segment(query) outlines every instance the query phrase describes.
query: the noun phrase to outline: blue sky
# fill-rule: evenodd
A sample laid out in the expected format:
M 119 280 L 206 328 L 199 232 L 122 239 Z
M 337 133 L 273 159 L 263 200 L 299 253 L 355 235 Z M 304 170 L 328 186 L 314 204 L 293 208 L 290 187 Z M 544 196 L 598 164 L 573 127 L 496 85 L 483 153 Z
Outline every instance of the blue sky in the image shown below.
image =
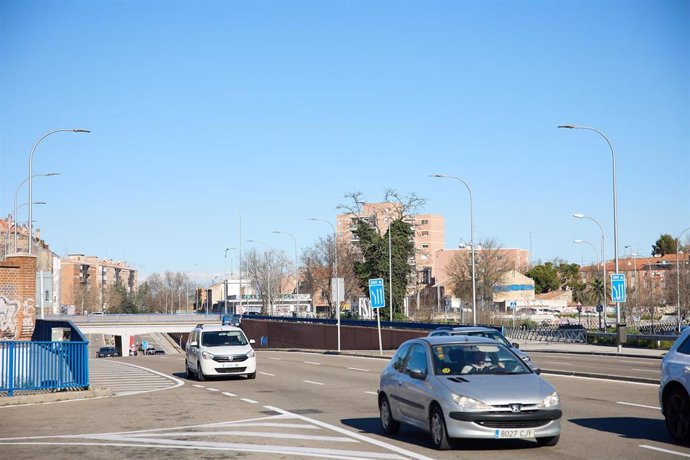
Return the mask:
M 272 230 L 290 232 L 302 249 L 330 231 L 326 224 L 306 221 L 311 217 L 334 220 L 346 193 L 360 190 L 369 201 L 381 201 L 387 188 L 427 198 L 426 212 L 446 215 L 446 247 L 469 239 L 469 199 L 462 184 L 428 177 L 432 172 L 458 176 L 470 183 L 474 197 L 476 239 L 493 238 L 507 248 L 532 246 L 534 260 L 562 259 L 591 263 L 592 249 L 572 242 L 581 238 L 599 246 L 600 232 L 594 223 L 570 217 L 581 211 L 603 223 L 610 259 L 613 255 L 612 169 L 608 144 L 593 131 L 555 129 L 568 123 L 596 127 L 607 134 L 616 148 L 620 255 L 625 244 L 644 255 L 661 233 L 677 234 L 690 223 L 690 3 L 686 1 L 68 1 L 0 1 L 0 214 L 10 214 L 17 185 L 28 176 L 28 155 L 34 142 L 53 128 L 91 128 L 92 134 L 59 133 L 46 138 L 36 150 L 33 173 L 60 172 L 62 176 L 34 178 L 33 199 L 49 203 L 34 207 L 35 224 L 57 254 L 80 253 L 125 260 L 145 274 L 167 270 L 209 274 L 223 273 L 225 248 L 239 246 L 239 215 L 243 223 L 243 240 L 254 239 L 293 255 L 293 240 Z M 28 202 L 26 186 L 18 202 Z M 26 206 L 18 220 L 27 220 Z

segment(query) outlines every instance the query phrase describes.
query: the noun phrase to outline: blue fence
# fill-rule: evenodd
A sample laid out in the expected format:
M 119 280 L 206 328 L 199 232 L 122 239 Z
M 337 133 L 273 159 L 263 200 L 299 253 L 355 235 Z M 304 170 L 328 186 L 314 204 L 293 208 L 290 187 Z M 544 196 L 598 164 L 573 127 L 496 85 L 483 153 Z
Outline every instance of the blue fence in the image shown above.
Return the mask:
M 49 391 L 87 389 L 89 385 L 88 368 L 88 342 L 69 321 L 44 321 L 38 319 L 32 341 L 0 341 L 0 395 L 14 396 L 16 391 Z M 49 341 L 54 327 L 59 327 L 62 337 L 66 341 Z

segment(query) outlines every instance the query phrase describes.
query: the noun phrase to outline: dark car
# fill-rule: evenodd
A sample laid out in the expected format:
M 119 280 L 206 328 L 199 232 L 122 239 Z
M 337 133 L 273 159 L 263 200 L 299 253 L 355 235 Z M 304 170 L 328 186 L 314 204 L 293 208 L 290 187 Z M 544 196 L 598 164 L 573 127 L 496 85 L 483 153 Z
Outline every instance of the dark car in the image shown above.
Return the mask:
M 117 357 L 118 355 L 117 349 L 114 347 L 101 347 L 98 351 L 96 355 L 98 358 L 107 357 Z

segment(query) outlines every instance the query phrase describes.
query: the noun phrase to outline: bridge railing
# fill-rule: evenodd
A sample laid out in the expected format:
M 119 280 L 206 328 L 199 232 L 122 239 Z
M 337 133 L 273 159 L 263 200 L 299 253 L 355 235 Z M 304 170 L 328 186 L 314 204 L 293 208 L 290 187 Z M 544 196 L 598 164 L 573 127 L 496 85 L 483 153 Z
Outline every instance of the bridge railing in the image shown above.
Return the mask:
M 504 334 L 508 337 L 515 340 L 542 341 L 546 342 L 587 343 L 587 330 L 583 328 L 567 329 L 557 328 L 559 327 L 552 327 L 523 328 L 517 327 L 504 327 Z
M 87 389 L 89 384 L 88 373 L 88 342 L 82 341 L 75 342 L 21 341 L 2 341 L 0 345 L 0 394 L 4 393 L 12 397 L 16 391 Z

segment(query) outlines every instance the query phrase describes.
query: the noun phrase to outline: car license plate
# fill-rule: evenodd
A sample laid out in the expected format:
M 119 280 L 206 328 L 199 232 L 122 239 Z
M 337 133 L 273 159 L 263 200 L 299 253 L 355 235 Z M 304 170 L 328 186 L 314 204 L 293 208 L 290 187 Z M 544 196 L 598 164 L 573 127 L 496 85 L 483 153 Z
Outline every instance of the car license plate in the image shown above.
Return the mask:
M 534 429 L 495 429 L 495 438 L 500 439 L 513 439 L 534 438 Z
M 240 363 L 226 363 L 222 366 L 226 368 L 230 368 L 239 367 L 240 365 Z

